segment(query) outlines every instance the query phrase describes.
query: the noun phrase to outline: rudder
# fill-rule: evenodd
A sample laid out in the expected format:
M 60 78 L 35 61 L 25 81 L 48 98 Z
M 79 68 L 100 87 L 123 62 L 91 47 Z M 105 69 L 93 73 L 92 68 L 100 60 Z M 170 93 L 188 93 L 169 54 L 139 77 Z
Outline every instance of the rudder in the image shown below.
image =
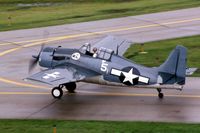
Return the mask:
M 160 66 L 159 67 L 159 75 L 163 78 L 162 83 L 166 84 L 170 84 L 177 83 L 181 85 L 185 84 L 186 69 L 187 53 L 187 49 L 183 46 L 178 45 L 170 54 L 166 61 Z

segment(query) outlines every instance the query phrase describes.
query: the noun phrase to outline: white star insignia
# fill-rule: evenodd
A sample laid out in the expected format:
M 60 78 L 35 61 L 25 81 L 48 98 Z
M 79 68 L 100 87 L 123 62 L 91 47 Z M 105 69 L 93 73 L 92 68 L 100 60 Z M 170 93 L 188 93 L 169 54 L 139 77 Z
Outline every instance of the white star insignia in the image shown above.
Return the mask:
M 126 72 L 121 72 L 124 74 L 125 78 L 123 81 L 123 83 L 129 81 L 132 85 L 133 83 L 133 79 L 138 78 L 138 76 L 133 74 L 133 67 L 128 73 Z
M 49 73 L 45 73 L 45 76 L 41 77 L 44 79 L 55 78 L 55 79 L 60 77 L 59 74 L 61 73 L 57 72 L 55 72 L 48 74 Z

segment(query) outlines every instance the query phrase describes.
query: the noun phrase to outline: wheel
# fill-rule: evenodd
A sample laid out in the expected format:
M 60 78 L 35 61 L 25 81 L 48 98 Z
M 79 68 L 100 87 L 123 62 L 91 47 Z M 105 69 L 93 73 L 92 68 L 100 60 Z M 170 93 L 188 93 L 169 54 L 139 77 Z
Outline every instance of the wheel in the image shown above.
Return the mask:
M 71 82 L 71 83 L 64 84 L 65 88 L 67 89 L 69 93 L 75 93 L 76 85 L 76 83 L 75 82 Z
M 64 84 L 65 88 L 67 89 L 69 93 L 75 93 L 75 91 L 74 91 L 76 88 L 76 83 L 75 82 L 71 82 L 71 83 Z
M 54 87 L 56 88 L 53 88 L 51 92 L 53 97 L 55 98 L 59 98 L 58 99 L 62 97 L 63 93 L 62 89 L 58 87 Z
M 159 93 L 158 96 L 160 99 L 163 99 L 164 95 L 163 93 Z

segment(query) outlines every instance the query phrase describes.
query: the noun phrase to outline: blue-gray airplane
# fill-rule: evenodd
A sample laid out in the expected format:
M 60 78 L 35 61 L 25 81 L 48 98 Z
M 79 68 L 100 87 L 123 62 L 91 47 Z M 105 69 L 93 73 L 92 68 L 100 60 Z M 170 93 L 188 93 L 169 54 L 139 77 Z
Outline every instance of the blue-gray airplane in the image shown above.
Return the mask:
M 186 48 L 182 46 L 177 45 L 164 63 L 157 67 L 148 67 L 140 65 L 123 57 L 124 52 L 129 48 L 132 42 L 128 40 L 113 36 L 107 36 L 100 41 L 91 46 L 89 43 L 88 43 L 77 49 L 62 48 L 61 46 L 57 47 L 48 47 L 42 48 L 38 55 L 33 55 L 32 61 L 30 63 L 29 69 L 31 70 L 35 67 L 38 61 L 40 66 L 46 68 L 46 69 L 39 72 L 27 78 L 27 79 L 44 83 L 54 86 L 51 92 L 54 98 L 61 98 L 63 94 L 63 88 L 67 89 L 69 93 L 74 93 L 76 86 L 76 82 L 85 82 L 106 85 L 123 86 L 147 88 L 153 88 L 157 89 L 159 98 L 163 98 L 162 89 L 173 89 L 182 90 L 186 78 Z

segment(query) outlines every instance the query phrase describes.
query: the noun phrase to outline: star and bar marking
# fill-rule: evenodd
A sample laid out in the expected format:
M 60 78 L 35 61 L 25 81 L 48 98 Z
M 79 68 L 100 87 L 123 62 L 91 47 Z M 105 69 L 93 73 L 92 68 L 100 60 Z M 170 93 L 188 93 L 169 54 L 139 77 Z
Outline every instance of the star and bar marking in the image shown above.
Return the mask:
M 148 84 L 149 82 L 149 78 L 142 76 L 134 74 L 133 73 L 133 69 L 132 67 L 129 71 L 129 72 L 122 71 L 117 69 L 111 69 L 111 74 L 117 76 L 119 76 L 120 77 L 122 73 L 125 77 L 123 81 L 123 83 L 127 82 L 127 81 L 133 85 L 134 84 L 133 81 L 134 79 L 138 79 L 138 81 L 144 83 Z

